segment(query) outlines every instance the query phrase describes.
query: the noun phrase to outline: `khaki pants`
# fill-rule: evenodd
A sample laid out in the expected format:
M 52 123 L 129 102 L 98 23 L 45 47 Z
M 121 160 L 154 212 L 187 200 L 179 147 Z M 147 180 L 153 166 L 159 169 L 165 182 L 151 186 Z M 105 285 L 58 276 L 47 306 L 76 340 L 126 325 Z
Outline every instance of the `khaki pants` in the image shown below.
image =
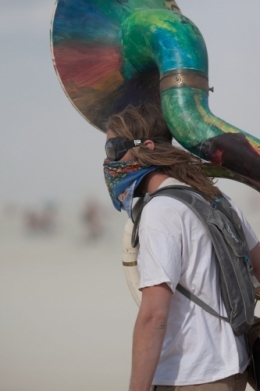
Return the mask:
M 245 391 L 247 384 L 247 370 L 242 374 L 237 374 L 221 380 L 215 382 L 196 385 L 182 386 L 152 386 L 151 391 Z

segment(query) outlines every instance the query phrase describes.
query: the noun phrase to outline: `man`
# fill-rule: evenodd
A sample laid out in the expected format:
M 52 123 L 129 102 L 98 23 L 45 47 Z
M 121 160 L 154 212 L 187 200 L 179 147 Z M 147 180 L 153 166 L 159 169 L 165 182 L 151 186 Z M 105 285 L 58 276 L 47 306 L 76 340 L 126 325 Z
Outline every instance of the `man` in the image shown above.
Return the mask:
M 193 212 L 180 201 L 164 196 L 153 198 L 146 206 L 142 213 L 139 231 L 140 250 L 138 256 L 138 266 L 140 274 L 140 288 L 142 292 L 142 299 L 134 330 L 133 341 L 132 370 L 129 391 L 150 391 L 151 385 L 155 391 L 243 391 L 246 387 L 249 358 L 244 336 L 236 337 L 228 323 L 208 313 L 177 291 L 175 286 L 179 283 L 208 304 L 222 316 L 226 316 L 226 310 L 221 296 L 219 280 L 219 271 L 214 250 L 207 230 Z M 144 195 L 165 186 L 180 184 L 193 187 L 216 199 L 220 193 L 203 171 L 200 159 L 171 145 L 171 136 L 160 112 L 156 107 L 143 105 L 137 108 L 128 107 L 122 113 L 112 116 L 108 122 L 106 150 L 108 159 L 104 163 L 105 177 L 114 206 L 119 210 L 124 209 L 131 218 L 132 199 L 134 195 Z M 240 210 L 229 200 L 239 215 L 249 248 L 255 275 L 260 281 L 260 245 L 256 236 Z

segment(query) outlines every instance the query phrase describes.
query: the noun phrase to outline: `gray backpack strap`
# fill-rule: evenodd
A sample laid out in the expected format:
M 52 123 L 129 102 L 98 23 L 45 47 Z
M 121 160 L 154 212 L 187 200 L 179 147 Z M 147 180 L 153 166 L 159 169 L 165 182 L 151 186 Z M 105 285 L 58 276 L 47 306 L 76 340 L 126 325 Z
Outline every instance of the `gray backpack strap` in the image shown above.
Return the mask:
M 131 240 L 131 244 L 134 248 L 138 245 L 139 241 L 139 237 L 138 233 L 139 227 L 142 211 L 145 205 L 149 202 L 151 198 L 149 193 L 147 193 L 144 198 L 140 198 L 135 205 L 133 209 L 133 215 L 134 223 Z
M 230 323 L 228 318 L 220 315 L 211 307 L 202 300 L 198 298 L 198 297 L 182 286 L 183 285 L 178 284 L 176 287 L 176 289 L 188 299 L 192 301 L 206 311 L 212 315 L 216 316 L 229 323 Z

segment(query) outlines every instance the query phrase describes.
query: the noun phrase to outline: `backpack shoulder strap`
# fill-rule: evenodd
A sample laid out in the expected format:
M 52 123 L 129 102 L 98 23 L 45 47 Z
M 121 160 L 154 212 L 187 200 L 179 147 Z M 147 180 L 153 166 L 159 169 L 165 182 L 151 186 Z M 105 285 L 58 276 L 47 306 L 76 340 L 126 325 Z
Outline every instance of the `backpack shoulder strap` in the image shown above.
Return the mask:
M 183 285 L 178 284 L 176 287 L 177 290 L 187 298 L 193 302 L 198 305 L 203 309 L 212 315 L 216 316 L 229 323 L 230 323 L 228 318 L 220 315 L 211 307 L 198 297 L 182 286 Z

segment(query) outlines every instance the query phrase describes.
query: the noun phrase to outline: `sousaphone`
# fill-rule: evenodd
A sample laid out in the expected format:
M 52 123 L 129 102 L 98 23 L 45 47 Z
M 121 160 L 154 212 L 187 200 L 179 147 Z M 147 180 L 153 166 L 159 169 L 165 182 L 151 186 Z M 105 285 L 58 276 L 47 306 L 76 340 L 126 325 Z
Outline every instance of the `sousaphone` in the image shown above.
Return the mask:
M 142 103 L 151 102 L 160 106 L 173 137 L 185 148 L 208 162 L 205 166 L 209 176 L 230 178 L 246 184 L 260 191 L 260 140 L 228 123 L 212 114 L 208 105 L 210 89 L 208 78 L 208 59 L 206 45 L 199 30 L 192 21 L 183 15 L 175 1 L 164 0 L 59 0 L 56 5 L 52 24 L 51 43 L 54 65 L 61 84 L 67 96 L 77 110 L 88 122 L 101 131 L 106 132 L 105 124 L 109 116 L 122 110 L 130 103 L 136 106 Z M 133 224 L 128 220 L 124 240 L 124 262 L 130 288 L 138 303 L 140 298 L 137 287 L 138 275 L 136 268 L 136 249 L 132 249 L 130 238 Z

